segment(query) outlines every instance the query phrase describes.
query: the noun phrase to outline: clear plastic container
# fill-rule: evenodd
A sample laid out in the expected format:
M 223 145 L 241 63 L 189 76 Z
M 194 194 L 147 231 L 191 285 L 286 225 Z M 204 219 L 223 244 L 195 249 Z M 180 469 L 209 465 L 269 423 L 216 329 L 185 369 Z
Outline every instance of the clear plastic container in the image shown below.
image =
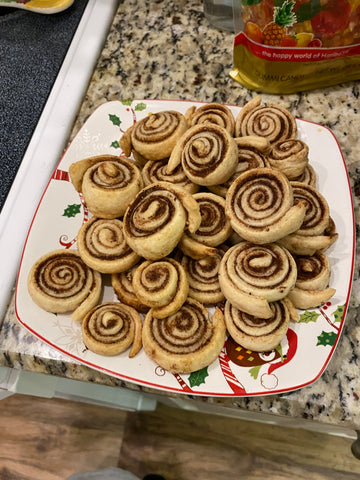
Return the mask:
M 204 6 L 204 13 L 207 19 L 211 25 L 221 30 L 225 30 L 234 32 L 233 0 L 204 0 L 203 4 Z

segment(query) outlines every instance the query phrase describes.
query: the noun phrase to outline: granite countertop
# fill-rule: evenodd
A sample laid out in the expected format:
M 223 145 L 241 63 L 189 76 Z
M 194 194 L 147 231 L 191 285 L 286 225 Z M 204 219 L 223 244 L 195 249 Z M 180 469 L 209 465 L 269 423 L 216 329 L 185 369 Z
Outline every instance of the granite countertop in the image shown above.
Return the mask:
M 204 17 L 200 0 L 181 0 L 175 3 L 158 0 L 124 0 L 120 5 L 72 130 L 72 138 L 95 108 L 107 101 L 138 98 L 178 99 L 220 102 L 242 106 L 256 94 L 231 80 L 228 74 L 232 66 L 233 34 L 211 28 Z M 353 288 L 343 333 L 330 363 L 320 378 L 311 385 L 290 393 L 246 398 L 217 398 L 197 397 L 190 400 L 194 402 L 216 403 L 228 408 L 279 415 L 299 419 L 308 419 L 328 424 L 360 429 L 359 401 L 360 389 L 359 363 L 360 349 L 359 343 L 360 335 L 359 313 L 360 305 L 359 265 L 356 261 Z M 337 138 L 347 164 L 353 196 L 357 230 L 359 226 L 360 172 L 360 145 L 357 140 L 360 123 L 359 83 L 352 82 L 321 90 L 283 96 L 262 94 L 265 103 L 278 103 L 287 108 L 297 117 L 313 121 L 330 128 Z M 0 338 L 0 365 L 108 385 L 120 386 L 136 390 L 145 389 L 104 374 L 77 363 L 43 343 L 25 330 L 17 321 L 12 300 L 3 322 Z

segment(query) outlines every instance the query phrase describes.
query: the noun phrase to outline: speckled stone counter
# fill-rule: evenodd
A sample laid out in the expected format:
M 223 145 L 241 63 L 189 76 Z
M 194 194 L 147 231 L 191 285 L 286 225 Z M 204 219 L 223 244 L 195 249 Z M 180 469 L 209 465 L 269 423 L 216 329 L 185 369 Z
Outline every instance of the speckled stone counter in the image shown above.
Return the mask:
M 242 106 L 256 94 L 232 81 L 228 74 L 232 66 L 233 34 L 218 31 L 210 27 L 203 15 L 201 2 L 181 0 L 177 2 L 134 0 L 126 0 L 120 4 L 107 40 L 90 83 L 71 136 L 75 135 L 79 128 L 96 107 L 107 101 L 134 98 L 180 99 L 222 102 Z M 188 400 L 195 402 L 217 403 L 225 407 L 243 411 L 268 413 L 295 419 L 309 419 L 321 423 L 360 429 L 360 374 L 360 326 L 359 317 L 360 309 L 359 264 L 357 260 L 351 298 L 344 330 L 334 355 L 322 376 L 312 385 L 290 393 L 250 398 L 194 398 Z M 360 145 L 358 141 L 358 134 L 360 127 L 360 89 L 358 83 L 345 83 L 331 88 L 286 96 L 263 95 L 263 101 L 278 103 L 289 109 L 297 117 L 310 120 L 329 127 L 337 137 L 348 168 L 353 196 L 357 230 L 359 226 L 360 172 Z M 122 386 L 137 390 L 141 388 L 98 372 L 76 363 L 44 344 L 29 333 L 17 322 L 12 301 L 5 317 L 1 331 L 0 346 L 1 365 L 107 385 Z

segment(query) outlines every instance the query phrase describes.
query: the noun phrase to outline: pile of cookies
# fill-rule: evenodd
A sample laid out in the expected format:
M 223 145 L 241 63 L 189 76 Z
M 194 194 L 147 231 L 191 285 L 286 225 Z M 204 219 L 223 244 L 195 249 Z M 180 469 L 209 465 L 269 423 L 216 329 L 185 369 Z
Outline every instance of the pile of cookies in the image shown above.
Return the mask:
M 244 348 L 262 352 L 274 349 L 286 335 L 290 322 L 298 319 L 297 309 L 314 308 L 329 300 L 336 292 L 329 286 L 331 271 L 326 251 L 338 238 L 326 199 L 316 188 L 316 174 L 308 160 L 309 148 L 298 136 L 296 121 L 289 111 L 278 105 L 263 105 L 261 97 L 257 96 L 243 107 L 235 119 L 229 107 L 214 102 L 191 108 L 184 114 L 170 110 L 152 114 L 137 122 L 125 132 L 120 141 L 123 154 L 119 156 L 102 155 L 80 160 L 70 165 L 69 174 L 74 187 L 82 197 L 91 217 L 78 231 L 76 249 L 48 252 L 33 265 L 28 278 L 29 294 L 40 307 L 51 312 L 72 312 L 72 318 L 81 322 L 83 340 L 88 349 L 103 355 L 115 355 L 131 347 L 129 356 L 135 356 L 142 347 L 149 358 L 171 372 L 188 373 L 209 365 L 217 358 L 228 334 Z M 112 287 L 119 301 L 99 303 L 104 275 L 110 275 Z M 212 318 L 208 307 L 214 307 Z

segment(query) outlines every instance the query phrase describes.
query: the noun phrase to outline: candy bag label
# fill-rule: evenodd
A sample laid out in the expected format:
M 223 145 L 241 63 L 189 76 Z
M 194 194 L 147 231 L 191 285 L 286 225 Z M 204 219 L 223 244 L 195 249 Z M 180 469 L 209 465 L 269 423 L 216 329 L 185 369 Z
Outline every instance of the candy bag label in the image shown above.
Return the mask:
M 256 91 L 271 93 L 290 93 L 324 87 L 360 78 L 360 0 L 315 0 L 305 1 L 283 0 L 234 0 L 241 2 L 241 8 L 234 8 L 234 25 L 240 24 L 235 15 L 241 15 L 241 31 L 237 31 L 234 42 L 234 65 L 230 76 L 246 87 Z

